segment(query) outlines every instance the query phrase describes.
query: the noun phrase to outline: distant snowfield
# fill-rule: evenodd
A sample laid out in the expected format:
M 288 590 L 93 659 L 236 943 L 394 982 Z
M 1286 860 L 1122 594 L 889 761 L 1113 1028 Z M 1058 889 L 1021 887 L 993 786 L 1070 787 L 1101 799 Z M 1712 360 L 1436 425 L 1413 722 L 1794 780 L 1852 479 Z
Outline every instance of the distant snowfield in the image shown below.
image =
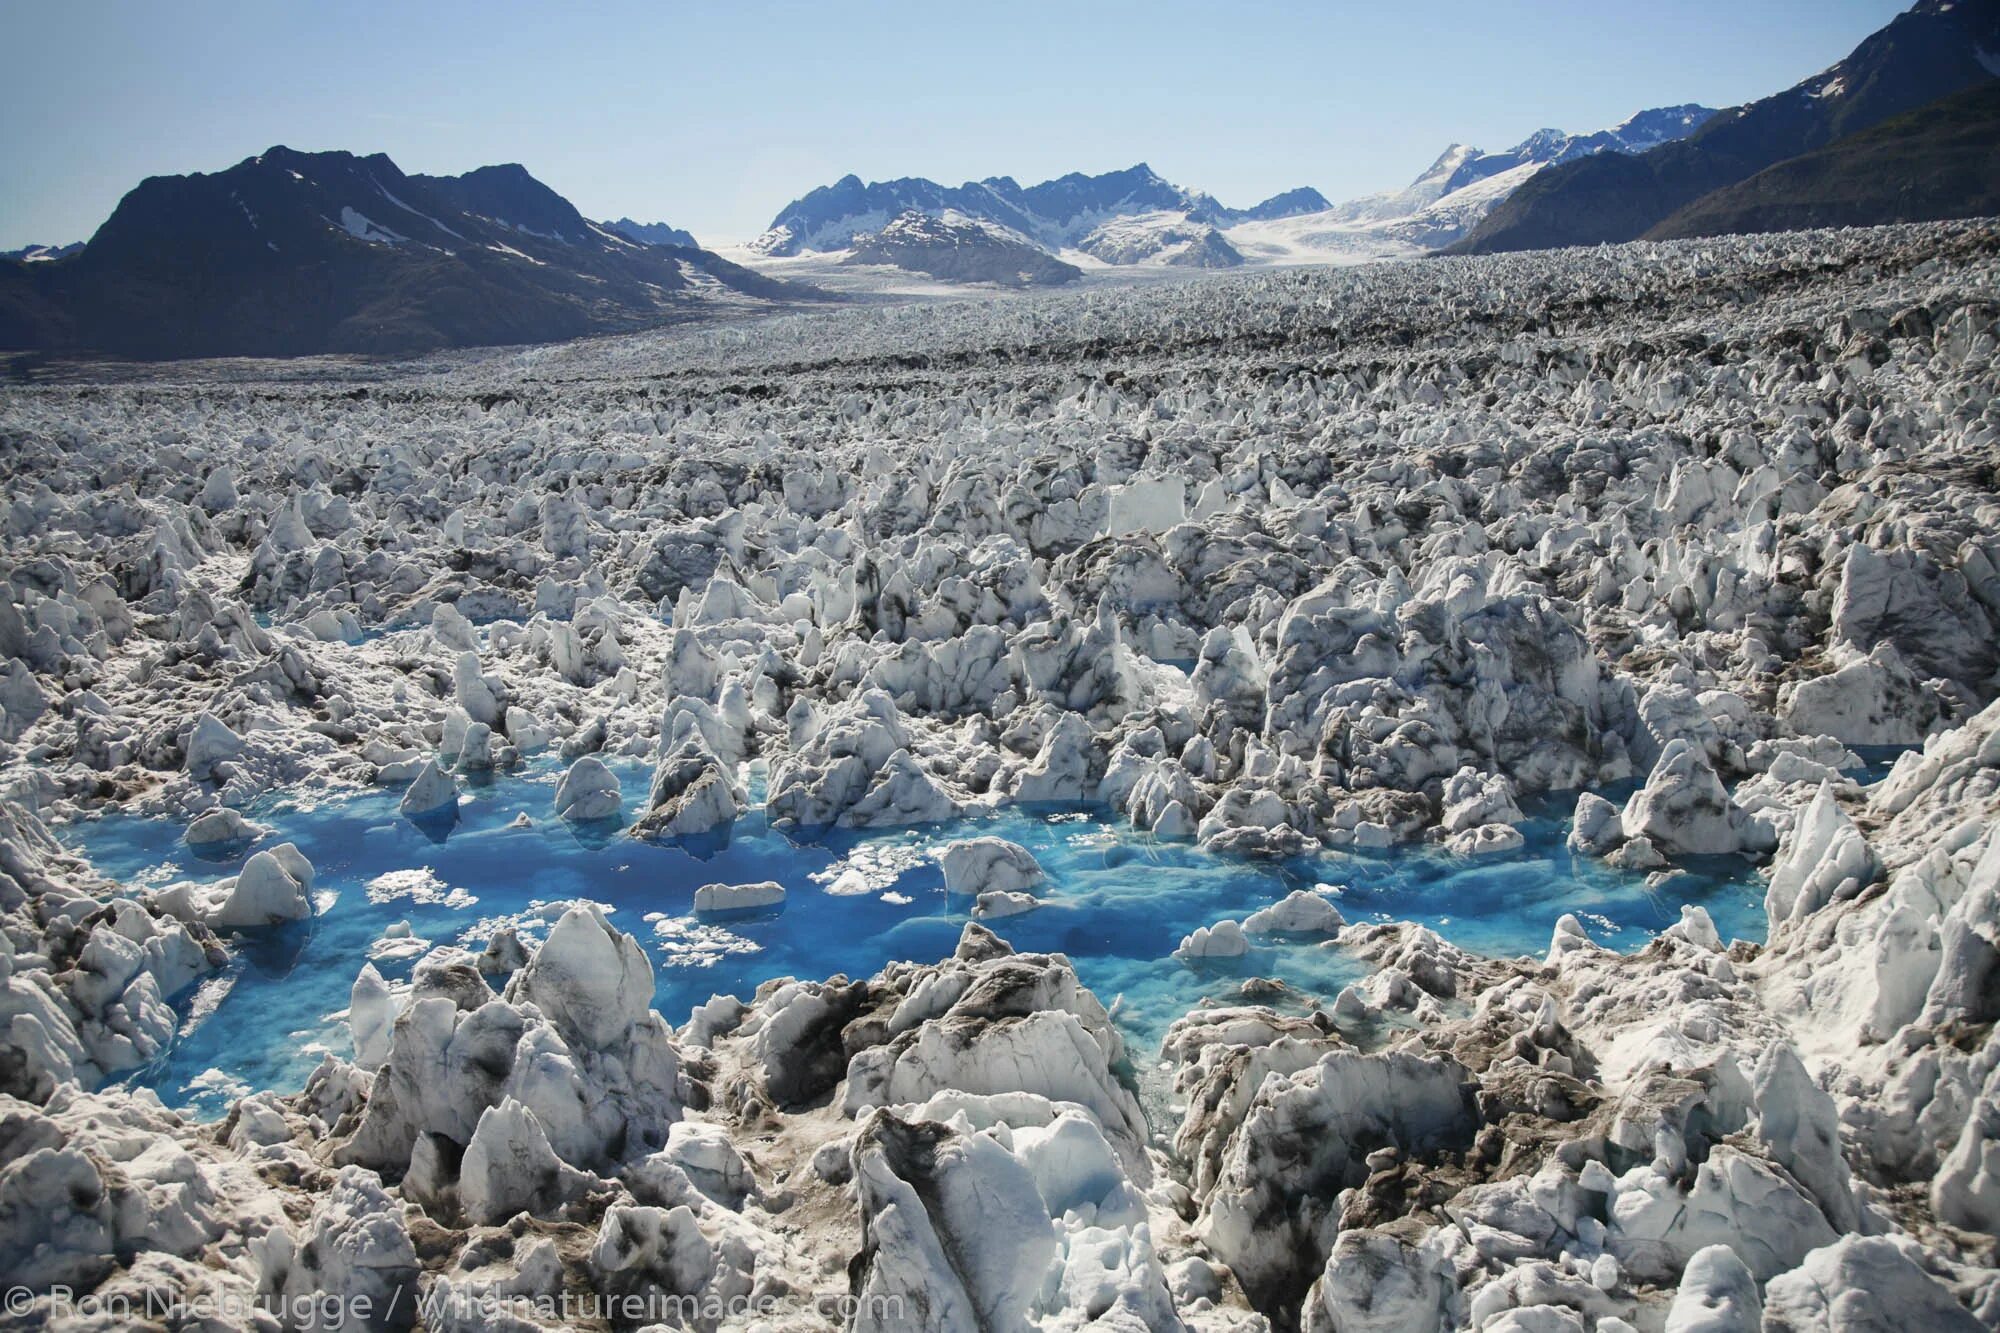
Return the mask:
M 915 299 L 976 300 L 1031 294 L 987 283 L 971 284 L 942 281 L 886 265 L 848 265 L 849 249 L 787 257 L 761 255 L 746 245 L 708 247 L 724 259 L 773 278 L 810 284 L 841 295 Z M 1204 270 L 1174 267 L 1159 261 L 1124 265 L 1111 264 L 1080 250 L 1066 248 L 1055 253 L 1056 257 L 1085 271 L 1080 286 L 1119 286 L 1167 281 L 1186 281 L 1204 276 Z M 1422 252 L 1408 249 L 1405 253 L 1345 259 L 1332 254 L 1317 256 L 1300 252 L 1298 257 L 1272 261 L 1271 265 L 1363 263 L 1385 258 L 1410 258 Z
M 778 279 L 809 284 L 837 294 L 929 298 L 964 298 L 993 295 L 997 288 L 948 283 L 886 265 L 844 265 L 844 261 L 852 252 L 847 249 L 828 252 L 810 252 L 786 258 L 762 255 L 745 244 L 710 246 L 711 251 L 728 261 Z

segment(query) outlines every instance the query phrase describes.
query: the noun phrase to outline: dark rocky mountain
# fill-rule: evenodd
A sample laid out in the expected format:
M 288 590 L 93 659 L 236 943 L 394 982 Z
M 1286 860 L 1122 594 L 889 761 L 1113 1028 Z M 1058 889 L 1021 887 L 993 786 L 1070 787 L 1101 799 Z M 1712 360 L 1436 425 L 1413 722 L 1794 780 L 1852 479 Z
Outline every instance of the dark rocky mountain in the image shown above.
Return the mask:
M 1541 171 L 1496 208 L 1453 251 L 1478 253 L 1624 241 L 1638 238 L 1707 194 L 1948 95 L 1993 79 L 1989 53 L 2000 53 L 2000 0 L 1921 0 L 1831 68 L 1773 96 L 1716 114 L 1691 136 L 1636 155 L 1600 153 Z
M 661 222 L 641 223 L 629 218 L 621 218 L 615 221 L 603 223 L 604 227 L 626 238 L 643 244 L 677 246 L 698 248 L 698 243 L 692 233 Z
M 1652 239 L 1906 222 L 2000 215 L 2000 80 L 1993 80 L 1776 166 L 1705 196 L 1649 231 Z
M 384 154 L 302 153 L 279 146 L 219 173 L 150 178 L 128 194 L 79 254 L 52 262 L 0 265 L 0 349 L 83 350 L 158 358 L 229 355 L 406 354 L 447 347 L 544 341 L 651 326 L 700 313 L 718 292 L 776 302 L 822 298 L 821 292 L 757 275 L 698 248 L 642 245 L 594 224 L 518 165 L 488 167 L 456 177 L 406 175 Z
M 996 177 L 951 188 L 921 177 L 866 184 L 853 174 L 815 190 L 784 208 L 752 247 L 774 257 L 849 248 L 857 237 L 877 232 L 910 209 L 939 217 L 949 210 L 1004 226 L 1049 249 L 1069 245 L 1111 218 L 1173 212 L 1220 225 L 1250 217 L 1277 218 L 1326 208 L 1325 199 L 1312 189 L 1292 190 L 1245 210 L 1228 210 L 1209 196 L 1168 183 L 1142 163 L 1127 169 L 1094 176 L 1075 173 L 1025 188 L 1009 177 Z
M 530 175 L 520 164 L 503 164 L 478 168 L 459 176 L 413 175 L 407 179 L 456 212 L 501 223 L 522 234 L 571 246 L 587 246 L 609 239 L 603 230 L 583 217 L 569 201 Z
M 991 283 L 1014 288 L 1057 286 L 1080 279 L 1082 271 L 997 225 L 953 213 L 941 218 L 913 209 L 901 213 L 879 232 L 858 238 L 844 264 L 888 265 L 952 282 Z

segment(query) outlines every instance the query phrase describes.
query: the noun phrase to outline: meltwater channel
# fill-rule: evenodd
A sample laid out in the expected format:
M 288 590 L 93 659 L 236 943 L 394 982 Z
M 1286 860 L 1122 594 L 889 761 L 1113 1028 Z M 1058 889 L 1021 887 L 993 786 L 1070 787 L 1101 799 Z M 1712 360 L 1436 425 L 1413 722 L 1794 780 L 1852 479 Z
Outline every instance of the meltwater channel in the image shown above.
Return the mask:
M 247 1091 L 297 1089 L 326 1052 L 349 1053 L 344 1013 L 355 976 L 370 961 L 392 982 L 405 978 L 428 945 L 459 944 L 478 950 L 502 923 L 537 940 L 570 900 L 591 899 L 648 946 L 657 971 L 656 1007 L 674 1024 L 714 993 L 748 996 L 768 978 L 871 975 L 893 959 L 934 960 L 953 950 L 972 904 L 946 895 L 937 856 L 952 840 L 989 833 L 1026 845 L 1045 869 L 1044 907 L 987 924 L 1020 951 L 1061 951 L 1115 1015 L 1137 1060 L 1151 1058 L 1171 1021 L 1207 998 L 1232 999 L 1246 977 L 1277 978 L 1304 997 L 1328 1000 L 1365 970 L 1342 950 L 1319 939 L 1261 940 L 1245 958 L 1187 963 L 1172 954 L 1193 928 L 1243 916 L 1302 887 L 1328 893 L 1349 921 L 1411 919 L 1462 947 L 1491 955 L 1541 954 L 1560 915 L 1574 912 L 1600 944 L 1631 951 L 1677 919 L 1683 902 L 1706 906 L 1725 938 L 1763 939 L 1762 884 L 1740 858 L 1708 858 L 1659 883 L 1570 855 L 1563 845 L 1568 803 L 1531 815 L 1522 849 L 1467 859 L 1422 846 L 1375 853 L 1329 852 L 1275 864 L 1225 858 L 1134 830 L 1104 809 L 1017 807 L 944 825 L 799 837 L 771 829 L 759 808 L 737 822 L 724 845 L 694 850 L 629 837 L 618 821 L 571 826 L 549 813 L 559 767 L 549 764 L 468 784 L 455 826 L 426 829 L 397 813 L 397 792 L 271 797 L 248 812 L 274 832 L 253 846 L 293 841 L 315 866 L 316 914 L 307 922 L 239 935 L 229 968 L 174 1000 L 182 1029 L 166 1054 L 128 1079 L 197 1114 L 214 1115 Z M 70 825 L 66 836 L 104 872 L 137 887 L 232 874 L 252 847 L 190 849 L 178 822 L 114 813 Z M 691 904 L 702 884 L 778 880 L 789 892 L 781 907 L 758 914 L 699 919 Z M 642 806 L 651 772 L 636 763 L 618 769 L 628 811 Z

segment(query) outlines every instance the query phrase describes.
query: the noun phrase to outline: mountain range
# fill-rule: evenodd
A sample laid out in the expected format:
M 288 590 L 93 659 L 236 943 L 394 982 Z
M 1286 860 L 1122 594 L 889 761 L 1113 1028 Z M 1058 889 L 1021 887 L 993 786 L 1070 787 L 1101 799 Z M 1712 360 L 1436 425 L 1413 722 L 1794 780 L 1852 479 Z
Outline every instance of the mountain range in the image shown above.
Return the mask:
M 385 155 L 295 151 L 280 145 L 218 173 L 149 178 L 128 194 L 80 252 L 52 262 L 0 264 L 0 348 L 81 349 L 143 357 L 348 353 L 405 354 L 452 346 L 549 341 L 654 325 L 701 312 L 717 303 L 768 304 L 820 299 L 821 293 L 771 279 L 692 246 L 643 244 L 584 218 L 568 201 L 517 165 L 487 166 L 460 176 L 406 175 Z
M 1173 185 L 1143 164 L 1094 176 L 1076 172 L 1024 188 L 1010 177 L 998 176 L 952 188 L 919 176 L 866 184 L 852 173 L 787 205 L 750 247 L 754 252 L 773 257 L 842 250 L 909 210 L 938 217 L 947 211 L 997 224 L 1053 251 L 1074 246 L 1107 219 L 1167 212 L 1213 226 L 1251 218 L 1279 217 L 1326 207 L 1326 200 L 1314 189 L 1293 189 L 1245 210 L 1228 209 L 1209 196 Z
M 949 186 L 918 176 L 867 184 L 852 174 L 788 203 L 760 236 L 725 259 L 666 222 L 594 221 L 518 165 L 485 166 L 458 176 L 405 175 L 388 157 L 274 148 L 218 173 L 145 179 L 85 244 L 30 247 L 0 255 L 0 350 L 83 351 L 141 357 L 413 353 L 454 346 L 549 341 L 836 298 L 813 284 L 893 292 L 899 271 L 937 282 L 1020 288 L 1073 283 L 1092 271 L 1365 261 L 1763 230 L 1983 215 L 2000 210 L 2000 0 L 1920 0 L 1834 65 L 1778 94 L 1718 112 L 1693 104 L 1655 108 L 1588 135 L 1543 129 L 1499 153 L 1453 144 L 1407 186 L 1334 204 L 1309 186 L 1290 189 L 1244 209 L 1166 180 L 1145 164 L 1095 175 L 1076 172 L 1025 187 L 1005 175 Z
M 1455 144 L 1408 187 L 1335 206 L 1310 186 L 1291 189 L 1247 208 L 1229 208 L 1211 195 L 1166 181 L 1145 163 L 1098 175 L 1075 173 L 1024 188 L 1005 175 L 951 187 L 920 176 L 867 184 L 852 174 L 789 203 L 748 249 L 753 257 L 780 258 L 849 251 L 908 214 L 975 219 L 1056 256 L 1117 266 L 1236 267 L 1247 261 L 1236 235 L 1271 258 L 1273 224 L 1299 220 L 1284 230 L 1294 237 L 1319 237 L 1296 248 L 1305 252 L 1382 257 L 1431 248 L 1456 240 L 1499 198 L 1511 187 L 1543 167 L 1602 152 L 1637 153 L 1690 133 L 1714 112 L 1689 105 L 1644 111 L 1613 129 L 1578 136 L 1546 128 L 1499 154 Z M 1453 203 L 1406 227 L 1388 226 L 1411 218 L 1455 196 Z
M 1538 130 L 1511 148 L 1491 153 L 1464 144 L 1453 144 L 1405 189 L 1361 197 L 1327 210 L 1333 219 L 1361 222 L 1408 217 L 1449 196 L 1507 174 L 1523 179 L 1537 169 L 1603 153 L 1641 153 L 1692 133 L 1716 112 L 1693 104 L 1642 111 L 1617 126 L 1589 134 L 1573 135 L 1551 128 Z
M 1493 210 L 1455 250 L 1475 253 L 1626 241 L 1646 236 L 1707 195 L 1951 94 L 1988 82 L 2000 68 L 2000 0 L 1921 0 L 1832 66 L 1780 93 L 1719 113 L 1686 138 L 1637 155 L 1600 155 L 1564 164 L 1534 177 Z

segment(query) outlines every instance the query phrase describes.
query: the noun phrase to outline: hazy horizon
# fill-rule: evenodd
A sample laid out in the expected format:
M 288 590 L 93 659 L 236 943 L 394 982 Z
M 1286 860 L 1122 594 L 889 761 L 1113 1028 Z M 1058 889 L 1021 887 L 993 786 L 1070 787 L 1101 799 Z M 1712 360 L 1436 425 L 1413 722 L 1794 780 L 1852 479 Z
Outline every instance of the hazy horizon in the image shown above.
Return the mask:
M 156 9 L 104 3 L 18 11 L 1 61 L 0 104 L 16 132 L 0 149 L 0 248 L 84 240 L 145 176 L 218 171 L 272 146 L 388 153 L 405 171 L 451 175 L 495 162 L 519 162 L 590 216 L 668 222 L 715 246 L 748 241 L 791 199 L 851 172 L 869 180 L 925 175 L 947 183 L 1008 174 L 1025 184 L 1075 171 L 1096 173 L 1146 162 L 1167 179 L 1240 206 L 1304 185 L 1337 201 L 1407 183 L 1452 141 L 1504 149 L 1542 126 L 1587 133 L 1649 107 L 1689 102 L 1723 107 L 1772 93 L 1830 64 L 1908 5 L 1886 0 L 1778 0 L 1753 6 L 1700 0 L 1671 12 L 1570 2 L 1512 7 L 1443 0 L 1411 24 L 1406 11 L 1338 13 L 1267 4 L 1236 7 L 1219 26 L 1214 7 L 1016 5 L 1005 16 L 888 4 L 855 13 L 778 4 L 696 13 L 618 2 L 590 12 L 508 9 L 453 1 L 414 13 L 376 6 L 308 11 L 222 2 Z

